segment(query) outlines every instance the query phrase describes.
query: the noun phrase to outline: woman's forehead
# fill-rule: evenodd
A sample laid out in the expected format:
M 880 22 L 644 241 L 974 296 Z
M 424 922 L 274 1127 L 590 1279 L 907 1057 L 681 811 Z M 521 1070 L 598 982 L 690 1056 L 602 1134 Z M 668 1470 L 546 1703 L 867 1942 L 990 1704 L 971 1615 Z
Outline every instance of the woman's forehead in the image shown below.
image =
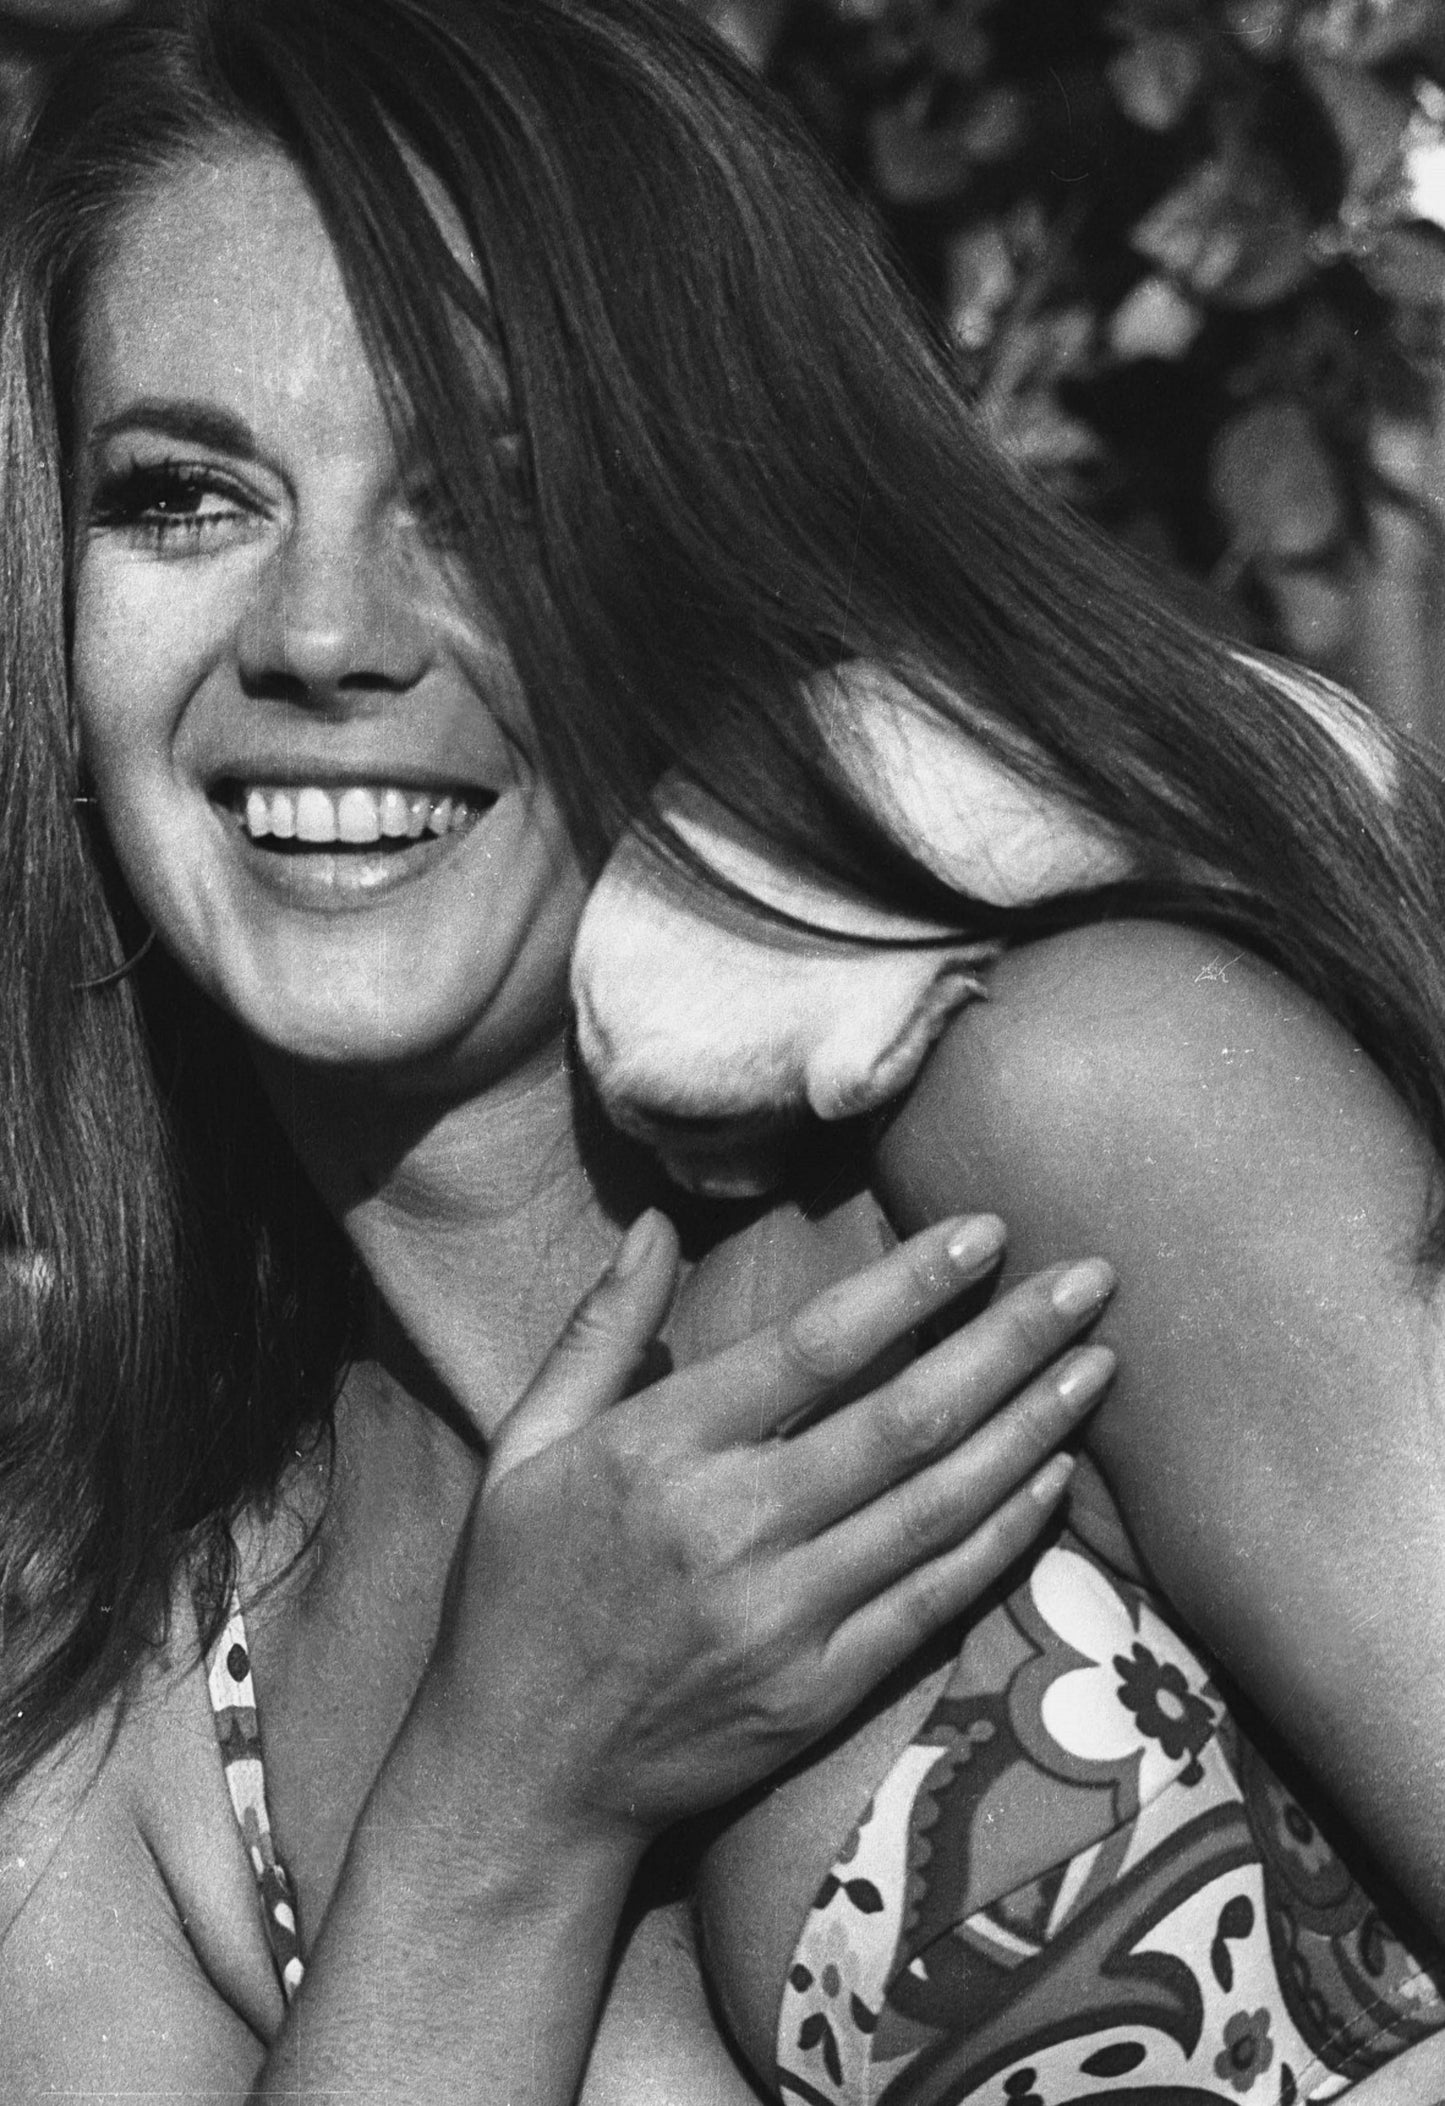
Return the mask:
M 154 183 L 124 212 L 91 286 L 82 326 L 82 391 L 104 395 L 117 386 L 142 392 L 188 384 L 202 396 L 264 394 L 298 386 L 308 365 L 339 368 L 352 352 L 365 364 L 336 254 L 311 195 L 296 169 L 281 153 L 258 142 L 194 156 Z
M 327 398 L 321 375 L 339 392 L 375 394 L 373 375 L 336 247 L 306 179 L 291 160 L 269 140 L 242 136 L 197 151 L 148 185 L 123 213 L 88 289 L 81 330 L 79 375 L 82 397 L 167 390 L 189 383 L 201 397 L 254 398 L 258 403 L 306 393 L 320 406 Z M 409 155 L 408 170 L 452 255 L 475 285 L 479 267 L 460 212 L 435 175 Z M 466 362 L 479 398 L 496 402 L 506 391 L 495 352 L 470 326 L 462 332 Z

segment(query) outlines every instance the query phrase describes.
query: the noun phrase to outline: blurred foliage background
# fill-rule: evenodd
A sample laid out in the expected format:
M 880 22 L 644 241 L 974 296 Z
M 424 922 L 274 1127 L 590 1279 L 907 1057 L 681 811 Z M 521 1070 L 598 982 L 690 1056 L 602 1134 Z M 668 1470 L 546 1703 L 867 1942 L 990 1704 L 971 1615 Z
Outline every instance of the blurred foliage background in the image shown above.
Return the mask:
M 1445 312 L 1445 0 L 695 0 L 722 33 L 778 86 L 884 223 L 897 258 L 952 333 L 998 439 L 1070 502 L 1128 543 L 1169 564 L 1234 628 L 1358 682 L 1397 715 L 1445 737 L 1445 426 L 1440 401 Z

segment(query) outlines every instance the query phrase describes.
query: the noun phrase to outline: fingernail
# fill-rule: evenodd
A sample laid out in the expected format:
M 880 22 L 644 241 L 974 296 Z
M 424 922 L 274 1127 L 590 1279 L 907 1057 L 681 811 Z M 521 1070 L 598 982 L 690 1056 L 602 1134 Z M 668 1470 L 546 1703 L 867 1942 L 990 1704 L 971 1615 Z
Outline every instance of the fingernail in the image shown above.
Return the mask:
M 1098 1345 L 1089 1345 L 1075 1351 L 1061 1364 L 1054 1383 L 1056 1397 L 1065 1407 L 1080 1408 L 1097 1397 L 1113 1375 L 1116 1365 L 1116 1356 L 1109 1348 Z
M 1025 1489 L 1030 1498 L 1045 1507 L 1052 1506 L 1058 1499 L 1066 1487 L 1073 1472 L 1075 1458 L 1066 1454 L 1060 1454 L 1053 1457 L 1027 1481 Z
M 1104 1260 L 1095 1258 L 1072 1266 L 1056 1280 L 1051 1291 L 1052 1306 L 1062 1316 L 1070 1320 L 1081 1319 L 1099 1307 L 1113 1291 L 1116 1281 L 1113 1269 Z
M 981 1215 L 964 1218 L 950 1228 L 945 1245 L 946 1255 L 951 1265 L 962 1274 L 980 1271 L 999 1256 L 1005 1246 L 1006 1232 L 1003 1222 L 997 1216 Z
M 658 1210 L 649 1207 L 632 1223 L 618 1247 L 610 1268 L 613 1278 L 627 1279 L 640 1270 L 656 1243 L 660 1230 L 662 1218 Z

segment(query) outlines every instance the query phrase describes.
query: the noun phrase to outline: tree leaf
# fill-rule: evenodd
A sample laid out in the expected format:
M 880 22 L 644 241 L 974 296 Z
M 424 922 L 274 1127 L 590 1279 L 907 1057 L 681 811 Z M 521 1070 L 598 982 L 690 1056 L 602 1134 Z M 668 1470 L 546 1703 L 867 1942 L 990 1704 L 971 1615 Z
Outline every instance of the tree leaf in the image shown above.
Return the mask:
M 1445 236 L 1432 226 L 1424 223 L 1387 230 L 1356 257 L 1360 268 L 1373 286 L 1390 299 L 1423 307 L 1445 305 Z
M 1439 0 L 1321 0 L 1304 11 L 1295 33 L 1302 48 L 1312 46 L 1361 67 L 1380 65 L 1432 44 L 1439 32 Z
M 1191 105 L 1202 80 L 1205 63 L 1200 45 L 1179 34 L 1162 31 L 1138 37 L 1106 62 L 1106 76 L 1121 109 L 1132 122 L 1146 129 L 1163 132 L 1177 124 Z
M 1314 420 L 1301 402 L 1285 396 L 1256 401 L 1231 419 L 1215 437 L 1210 456 L 1210 487 L 1216 505 L 1236 544 L 1274 559 L 1297 562 L 1321 554 L 1338 540 L 1346 521 L 1335 469 Z
M 1329 567 L 1310 567 L 1300 569 L 1280 568 L 1263 572 L 1263 581 L 1288 644 L 1295 654 L 1318 663 L 1332 659 L 1349 643 L 1354 625 L 1354 602 L 1348 583 Z
M 700 11 L 716 33 L 728 43 L 746 63 L 760 70 L 764 67 L 780 32 L 788 0 L 705 0 Z
M 936 203 L 960 193 L 969 179 L 973 158 L 967 121 L 933 127 L 922 121 L 907 99 L 882 105 L 870 118 L 868 133 L 873 180 L 882 196 L 894 204 L 914 206 Z
M 992 436 L 1014 461 L 1046 479 L 1056 479 L 1096 463 L 1104 449 L 1097 433 L 1082 421 L 1067 415 L 1050 393 L 1041 391 L 1007 401 L 988 419 Z
M 1315 267 L 1309 243 L 1310 227 L 1293 189 L 1273 162 L 1258 154 L 1205 160 L 1131 229 L 1131 245 L 1206 304 L 1228 308 L 1250 308 L 1274 303 L 1303 285 Z
M 1383 191 L 1397 192 L 1402 178 L 1403 142 L 1412 107 L 1408 96 L 1333 56 L 1306 51 L 1299 62 L 1308 85 L 1329 116 L 1346 164 L 1348 192 L 1356 204 Z
M 992 340 L 1000 314 L 1014 290 L 1017 279 L 1016 266 L 1003 228 L 994 219 L 964 228 L 951 242 L 946 256 L 946 318 L 951 335 L 967 350 L 982 350 Z
M 1408 216 L 1429 221 L 1445 230 L 1445 89 L 1433 81 L 1423 80 L 1416 82 L 1414 104 L 1404 135 L 1403 152 Z
M 1199 308 L 1166 278 L 1152 274 L 1140 280 L 1117 306 L 1107 325 L 1107 345 L 1113 356 L 1122 362 L 1148 358 L 1174 359 L 1183 355 L 1199 334 L 1204 318 Z

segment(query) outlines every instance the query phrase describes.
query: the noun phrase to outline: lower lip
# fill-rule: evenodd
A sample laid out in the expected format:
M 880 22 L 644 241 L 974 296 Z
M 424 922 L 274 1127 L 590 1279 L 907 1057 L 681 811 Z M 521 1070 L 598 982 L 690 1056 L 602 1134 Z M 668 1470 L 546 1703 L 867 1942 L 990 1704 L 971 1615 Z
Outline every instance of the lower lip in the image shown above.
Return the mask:
M 386 849 L 358 846 L 337 848 L 327 844 L 283 853 L 270 850 L 250 837 L 228 811 L 219 815 L 239 847 L 246 870 L 280 899 L 313 912 L 336 914 L 365 910 L 441 866 L 479 828 L 487 813 L 475 813 L 464 825 L 439 836 L 424 836 L 402 848 Z

